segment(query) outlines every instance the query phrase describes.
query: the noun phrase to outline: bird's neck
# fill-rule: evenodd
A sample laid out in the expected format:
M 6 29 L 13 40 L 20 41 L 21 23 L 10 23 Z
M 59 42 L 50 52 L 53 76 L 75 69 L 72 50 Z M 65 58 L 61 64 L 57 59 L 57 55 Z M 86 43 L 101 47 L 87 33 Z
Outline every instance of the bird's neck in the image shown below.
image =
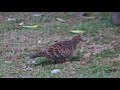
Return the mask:
M 80 43 L 75 40 L 71 40 L 73 44 L 74 49 L 75 49 L 77 45 L 78 43 Z
M 38 51 L 38 55 L 41 57 L 44 57 L 45 56 L 45 52 L 44 51 L 40 51 L 39 53 Z

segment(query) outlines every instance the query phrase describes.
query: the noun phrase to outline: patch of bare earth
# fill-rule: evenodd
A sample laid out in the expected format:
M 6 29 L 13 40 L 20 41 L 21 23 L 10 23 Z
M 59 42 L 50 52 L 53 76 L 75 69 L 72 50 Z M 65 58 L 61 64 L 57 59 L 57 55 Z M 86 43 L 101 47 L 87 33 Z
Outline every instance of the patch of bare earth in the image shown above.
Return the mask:
M 24 55 L 26 54 L 24 53 L 27 53 L 37 51 L 42 49 L 49 45 L 61 40 L 63 40 L 63 37 L 60 35 L 55 34 L 51 35 L 43 33 L 44 32 L 36 31 L 22 32 L 12 31 L 8 31 L 10 32 L 1 33 L 0 36 L 1 39 L 0 42 L 1 40 L 0 44 L 0 48 L 1 48 L 0 52 L 2 56 L 5 60 L 14 60 L 25 59 L 23 58 L 28 57 Z M 68 39 L 67 37 L 66 39 Z
M 11 31 L 3 33 L 0 33 L 0 40 L 1 38 L 0 47 L 0 53 L 4 59 L 5 58 L 7 60 L 15 60 L 24 59 L 25 57 L 25 52 L 29 52 L 36 51 L 42 49 L 48 45 L 49 45 L 56 42 L 56 41 L 60 41 L 66 39 L 68 39 L 72 36 L 68 37 L 68 35 L 63 36 L 58 34 L 58 33 L 51 35 L 44 33 L 40 31 L 31 31 L 31 30 L 28 32 L 23 32 Z M 120 46 L 120 35 L 119 33 L 115 34 L 113 33 L 111 28 L 106 28 L 108 29 L 100 30 L 99 29 L 99 34 L 94 38 L 98 38 L 97 37 L 101 39 L 103 35 L 107 37 L 108 39 L 111 38 L 112 40 L 113 41 L 108 44 L 103 44 L 105 45 L 98 44 L 94 42 L 93 37 L 88 37 L 88 41 L 82 44 L 82 46 L 79 44 L 77 48 L 80 48 L 80 52 L 82 52 L 84 53 L 84 57 L 85 59 L 91 57 L 91 56 L 97 54 L 95 53 L 99 53 L 104 50 L 112 48 L 119 48 Z M 79 15 L 72 15 L 74 16 L 70 16 L 67 18 L 65 23 L 69 23 L 67 24 L 71 25 L 77 24 L 84 21 L 84 18 L 80 18 Z M 59 24 L 59 21 L 56 21 L 56 18 L 52 18 L 51 21 L 47 22 L 46 22 L 42 25 L 45 27 L 50 27 L 55 25 L 53 24 Z M 25 13 L 24 15 L 19 13 L 21 17 L 26 18 L 28 15 L 31 16 L 35 13 L 33 13 Z M 50 13 L 49 17 L 50 16 L 55 15 L 52 13 Z M 13 14 L 14 16 L 14 13 L 11 13 L 11 15 Z M 64 12 L 60 13 L 63 14 Z M 42 14 L 46 15 L 45 13 Z

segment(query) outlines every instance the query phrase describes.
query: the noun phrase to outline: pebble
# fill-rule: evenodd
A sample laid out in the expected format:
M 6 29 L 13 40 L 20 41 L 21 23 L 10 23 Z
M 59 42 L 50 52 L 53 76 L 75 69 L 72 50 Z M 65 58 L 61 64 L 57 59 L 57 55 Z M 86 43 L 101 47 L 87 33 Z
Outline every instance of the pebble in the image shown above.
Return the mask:
M 45 16 L 43 14 L 39 14 L 35 13 L 37 14 L 33 14 L 34 17 Z
M 8 18 L 7 21 L 16 21 L 16 18 Z
M 37 62 L 35 60 L 31 62 L 34 64 Z
M 39 41 L 38 39 L 38 43 L 41 43 L 40 39 Z
M 62 72 L 58 69 L 55 69 L 51 71 L 51 74 L 57 74 Z
M 5 61 L 5 63 L 9 63 L 9 64 L 13 62 L 11 61 Z

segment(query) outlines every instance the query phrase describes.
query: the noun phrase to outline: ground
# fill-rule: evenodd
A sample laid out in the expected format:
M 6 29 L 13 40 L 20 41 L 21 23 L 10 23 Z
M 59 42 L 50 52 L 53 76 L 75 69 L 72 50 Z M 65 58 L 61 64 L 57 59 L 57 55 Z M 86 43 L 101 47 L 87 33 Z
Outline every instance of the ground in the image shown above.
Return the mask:
M 1 12 L 0 15 L 0 77 L 3 78 L 112 78 L 119 78 L 120 76 L 120 27 L 113 24 L 111 18 L 111 13 L 109 12 L 88 12 L 87 18 L 85 17 L 81 17 L 80 13 L 74 12 L 15 12 Z M 87 40 L 86 42 L 82 42 L 78 44 L 76 50 L 69 60 L 69 63 L 57 64 L 55 64 L 51 61 L 45 58 L 43 58 L 29 59 L 29 56 L 34 53 L 58 41 L 67 40 L 71 39 L 74 36 L 79 34 L 77 34 L 69 32 L 73 30 L 79 30 L 86 31 L 81 35 Z M 40 25 L 36 28 L 28 28 L 18 27 L 18 24 L 22 22 L 24 22 L 24 25 Z M 58 69 L 62 72 L 58 74 L 51 74 L 51 71 L 55 69 Z M 13 18 L 17 18 L 17 20 L 13 20 L 9 21 L 7 20 L 12 17 Z M 62 19 L 66 21 L 62 23 L 62 20 L 57 20 L 57 18 L 61 18 Z M 35 14 L 38 14 L 39 16 L 35 16 Z

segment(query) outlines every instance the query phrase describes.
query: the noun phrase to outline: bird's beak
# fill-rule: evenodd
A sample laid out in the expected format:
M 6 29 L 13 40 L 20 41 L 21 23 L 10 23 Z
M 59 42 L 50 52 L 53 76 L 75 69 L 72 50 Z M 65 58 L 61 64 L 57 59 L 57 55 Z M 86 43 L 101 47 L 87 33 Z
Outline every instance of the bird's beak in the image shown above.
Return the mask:
M 88 39 L 83 39 L 83 38 L 79 41 L 86 42 L 87 40 Z

